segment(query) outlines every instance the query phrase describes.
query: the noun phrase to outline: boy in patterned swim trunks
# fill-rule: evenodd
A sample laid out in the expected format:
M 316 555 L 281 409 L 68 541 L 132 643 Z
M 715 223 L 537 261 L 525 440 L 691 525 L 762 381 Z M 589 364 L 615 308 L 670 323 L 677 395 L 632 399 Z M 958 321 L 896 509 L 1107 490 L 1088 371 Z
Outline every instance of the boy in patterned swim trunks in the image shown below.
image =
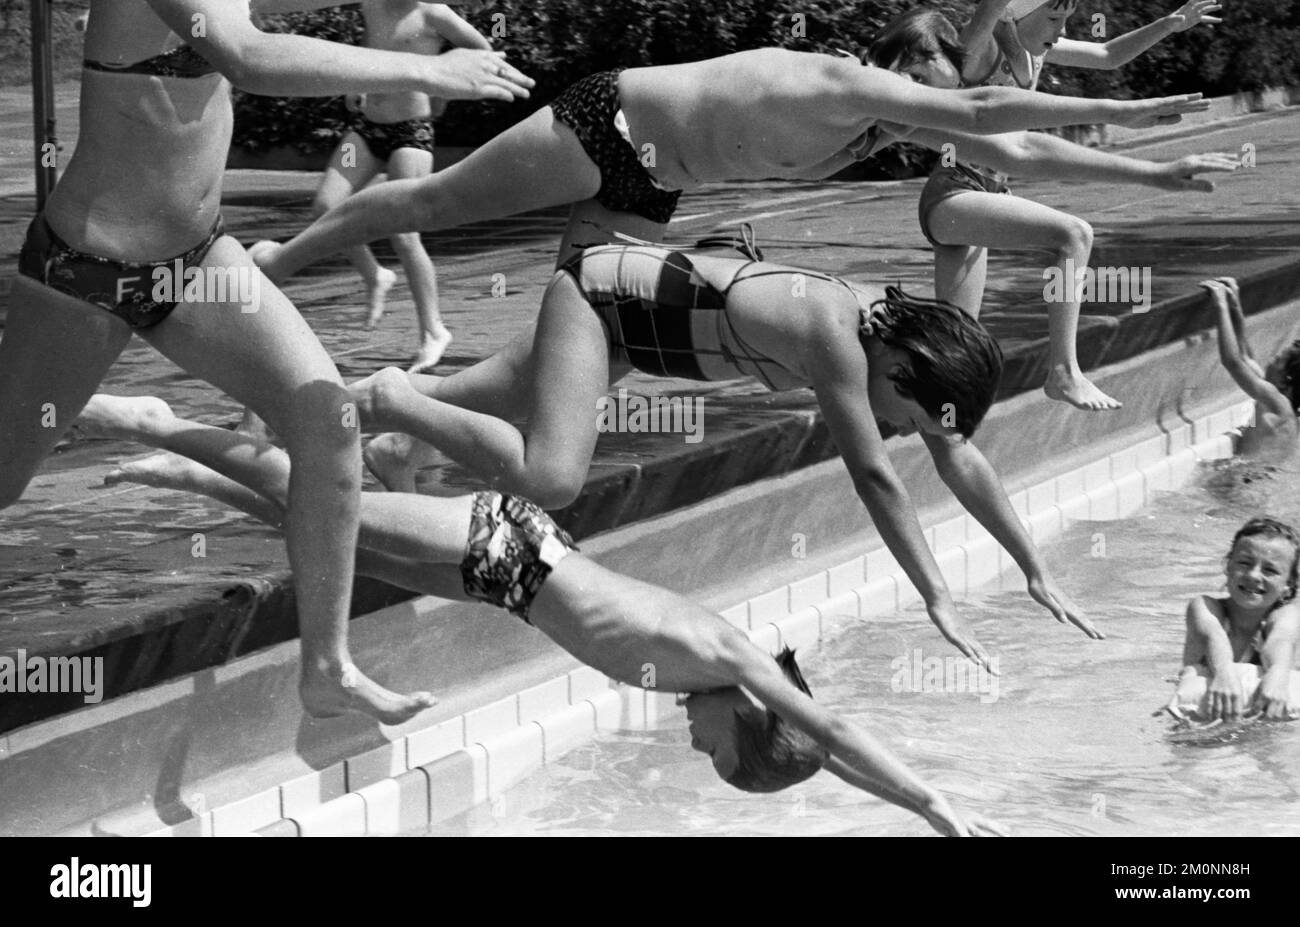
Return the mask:
M 976 816 L 963 816 L 872 736 L 814 701 L 789 651 L 774 660 L 721 617 L 669 591 L 607 570 L 579 553 L 566 533 L 535 505 L 519 497 L 484 492 L 453 498 L 394 493 L 363 493 L 357 571 L 423 594 L 485 601 L 523 618 L 581 661 L 623 683 L 643 686 L 648 663 L 656 668 L 655 688 L 684 693 L 694 748 L 709 755 L 718 775 L 740 790 L 771 793 L 806 779 L 823 767 L 862 790 L 918 814 L 941 833 L 954 836 L 1002 834 L 998 827 Z M 275 526 L 283 521 L 289 459 L 278 449 L 224 429 L 177 420 L 159 399 L 97 396 L 87 405 L 82 424 L 174 452 L 135 462 L 109 475 L 108 482 L 131 481 L 211 495 Z

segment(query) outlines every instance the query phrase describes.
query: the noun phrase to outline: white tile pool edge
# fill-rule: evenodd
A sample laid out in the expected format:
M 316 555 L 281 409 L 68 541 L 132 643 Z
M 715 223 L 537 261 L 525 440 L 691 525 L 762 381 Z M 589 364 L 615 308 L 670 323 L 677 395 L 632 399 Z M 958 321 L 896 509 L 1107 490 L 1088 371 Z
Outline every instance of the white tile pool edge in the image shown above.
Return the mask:
M 519 781 L 606 729 L 636 730 L 652 727 L 675 708 L 675 693 L 658 693 L 615 683 L 585 666 L 422 730 L 413 731 L 350 759 L 220 807 L 194 808 L 195 816 L 179 824 L 150 831 L 149 836 L 328 835 L 382 835 L 416 831 L 498 798 Z M 1199 462 L 1233 455 L 1232 430 L 1250 420 L 1254 404 L 1246 400 L 1065 472 L 1011 495 L 1012 505 L 1040 546 L 1076 521 L 1119 519 L 1138 510 L 1158 492 L 1187 484 Z M 920 597 L 883 546 L 722 610 L 723 618 L 748 632 L 757 645 L 772 650 L 809 645 L 846 620 L 890 614 Z M 923 527 L 953 595 L 960 598 L 1015 566 L 982 526 L 966 514 Z M 101 819 L 99 833 L 141 833 L 137 824 Z

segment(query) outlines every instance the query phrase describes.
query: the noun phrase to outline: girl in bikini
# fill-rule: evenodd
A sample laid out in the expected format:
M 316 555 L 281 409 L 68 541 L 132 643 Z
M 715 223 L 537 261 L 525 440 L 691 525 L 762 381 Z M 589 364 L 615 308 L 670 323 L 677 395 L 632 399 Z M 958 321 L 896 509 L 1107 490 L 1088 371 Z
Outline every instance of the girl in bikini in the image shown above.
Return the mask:
M 86 34 L 79 144 L 50 199 L 27 233 L 0 346 L 0 507 L 16 502 L 43 460 L 74 420 L 135 332 L 182 368 L 255 410 L 283 437 L 295 466 L 287 498 L 286 543 L 294 573 L 303 651 L 301 694 L 307 711 L 324 716 L 358 709 L 384 721 L 399 722 L 428 706 L 428 696 L 390 693 L 351 667 L 347 639 L 360 487 L 359 432 L 346 424 L 349 397 L 330 358 L 298 312 L 258 271 L 237 241 L 223 233 L 220 212 L 222 178 L 232 132 L 231 82 L 250 92 L 285 95 L 415 91 L 451 98 L 512 100 L 527 93 L 529 81 L 492 52 L 458 50 L 436 58 L 350 47 L 305 37 L 263 33 L 251 23 L 249 4 L 221 0 L 92 0 Z M 256 5 L 259 12 L 309 8 L 306 0 L 267 0 Z

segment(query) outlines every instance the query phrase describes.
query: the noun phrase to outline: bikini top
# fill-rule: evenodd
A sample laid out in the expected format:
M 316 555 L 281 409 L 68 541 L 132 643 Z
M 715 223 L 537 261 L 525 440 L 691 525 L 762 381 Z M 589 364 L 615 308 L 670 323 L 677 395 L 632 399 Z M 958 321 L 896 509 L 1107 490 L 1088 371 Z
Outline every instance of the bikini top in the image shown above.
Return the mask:
M 197 78 L 217 73 L 217 69 L 195 49 L 188 45 L 182 45 L 174 49 L 135 63 L 121 65 L 89 59 L 83 59 L 83 67 L 89 70 L 114 73 L 134 74 L 187 79 Z
M 1262 650 L 1272 626 L 1271 618 L 1265 618 L 1255 632 L 1241 658 L 1234 662 L 1252 664 L 1258 666 L 1262 665 Z M 1232 632 L 1231 619 L 1226 616 L 1219 619 L 1222 626 L 1230 641 L 1232 640 Z M 1208 667 L 1208 657 L 1201 662 Z
M 1021 84 L 1016 77 L 1010 61 L 1002 47 L 998 44 L 997 55 L 991 68 L 983 77 L 964 84 L 965 87 L 998 86 L 1013 87 L 1026 90 L 1035 90 L 1042 72 L 1044 56 L 1029 56 L 1030 64 L 1030 78 L 1027 84 Z

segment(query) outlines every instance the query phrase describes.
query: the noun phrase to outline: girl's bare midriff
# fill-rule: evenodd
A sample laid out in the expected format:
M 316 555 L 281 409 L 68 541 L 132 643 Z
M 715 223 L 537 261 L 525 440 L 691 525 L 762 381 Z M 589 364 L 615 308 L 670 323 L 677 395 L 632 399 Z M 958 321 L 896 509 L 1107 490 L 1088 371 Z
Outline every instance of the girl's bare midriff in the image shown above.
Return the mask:
M 620 97 L 634 143 L 646 163 L 646 145 L 654 145 L 651 173 L 665 187 L 682 190 L 704 182 L 775 177 L 799 177 L 860 137 L 874 120 L 863 114 L 863 101 L 853 95 L 849 78 L 859 64 L 830 56 L 762 49 L 689 64 L 630 69 L 620 74 Z
M 76 249 L 124 261 L 160 260 L 176 255 L 204 240 L 219 214 L 222 180 L 233 124 L 229 87 L 220 74 L 188 79 L 83 71 L 80 106 L 80 132 L 77 146 L 46 206 L 46 216 L 56 233 Z M 177 46 L 177 40 L 142 0 L 114 0 L 96 5 L 86 35 L 85 58 L 115 64 L 128 64 L 147 59 Z

